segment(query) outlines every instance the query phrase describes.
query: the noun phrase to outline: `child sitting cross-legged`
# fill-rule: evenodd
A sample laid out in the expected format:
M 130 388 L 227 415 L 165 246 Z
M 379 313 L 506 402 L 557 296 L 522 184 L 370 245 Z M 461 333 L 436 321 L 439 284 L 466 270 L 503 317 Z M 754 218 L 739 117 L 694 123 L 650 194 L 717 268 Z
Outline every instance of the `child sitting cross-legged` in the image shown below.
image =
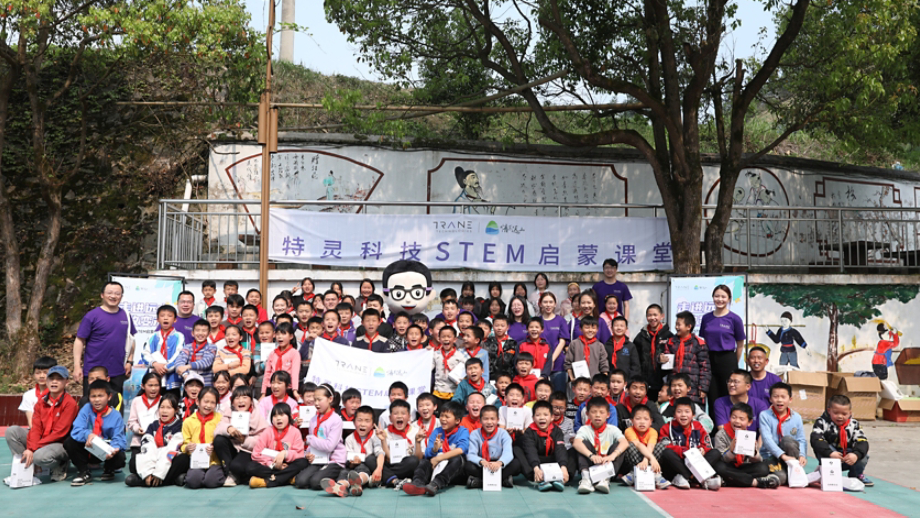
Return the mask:
M 497 408 L 491 405 L 486 405 L 481 409 L 480 416 L 481 427 L 470 433 L 469 446 L 463 469 L 467 477 L 467 489 L 483 488 L 483 480 L 484 470 L 488 470 L 494 473 L 501 469 L 501 478 L 503 487 L 513 487 L 513 477 L 521 471 L 520 464 L 513 454 L 512 440 L 509 434 L 498 426 L 499 422 L 499 412 Z
M 338 474 L 337 478 L 329 477 L 321 479 L 321 486 L 327 493 L 343 497 L 350 496 L 361 496 L 363 492 L 363 486 L 370 484 L 374 486 L 381 484 L 385 455 L 380 438 L 375 434 L 374 425 L 374 410 L 369 406 L 362 406 L 356 410 L 355 419 L 355 431 L 345 439 L 346 455 L 346 465 Z
M 631 425 L 626 429 L 624 434 L 629 444 L 625 453 L 625 458 L 621 472 L 625 472 L 623 482 L 630 486 L 634 484 L 632 469 L 638 467 L 643 470 L 650 466 L 655 475 L 657 489 L 665 489 L 672 484 L 662 476 L 659 460 L 666 449 L 666 444 L 658 441 L 658 434 L 653 425 L 652 411 L 644 404 L 639 404 L 633 408 L 630 421 Z
M 570 478 L 569 468 L 569 456 L 563 431 L 554 421 L 552 404 L 545 401 L 538 401 L 533 408 L 533 423 L 524 431 L 522 445 L 518 452 L 518 460 L 527 479 L 536 483 L 538 490 L 543 491 L 554 489 L 558 491 L 563 491 Z M 550 483 L 545 480 L 545 475 L 540 465 L 558 463 L 562 472 L 563 480 Z
M 596 490 L 604 494 L 609 493 L 609 477 L 605 477 L 598 480 L 592 480 L 589 474 L 589 467 L 612 462 L 614 474 L 618 471 L 623 461 L 622 453 L 627 449 L 627 441 L 617 426 L 608 424 L 608 419 L 610 415 L 610 406 L 607 400 L 600 397 L 594 397 L 587 402 L 588 424 L 581 427 L 576 434 L 574 447 L 581 455 L 578 460 L 579 466 L 582 472 L 582 480 L 578 488 L 579 494 L 588 494 Z
M 286 403 L 278 403 L 272 409 L 270 415 L 271 426 L 261 433 L 253 450 L 252 459 L 247 467 L 247 474 L 250 478 L 249 482 L 250 488 L 274 487 L 286 485 L 290 485 L 295 477 L 308 466 L 307 460 L 303 457 L 305 446 L 299 429 L 293 426 L 294 420 L 291 411 L 291 407 Z
M 423 459 L 413 475 L 412 481 L 402 486 L 403 491 L 410 495 L 422 495 L 435 496 L 439 490 L 446 488 L 462 471 L 465 456 L 468 452 L 469 438 L 469 432 L 459 425 L 463 412 L 461 405 L 453 401 L 448 401 L 441 406 L 440 413 L 440 427 L 436 428 L 428 442 L 428 446 Z M 446 463 L 437 475 L 433 475 L 435 468 L 442 462 Z
M 663 451 L 659 459 L 664 476 L 678 489 L 690 489 L 693 476 L 689 468 L 685 465 L 684 458 L 687 451 L 692 448 L 698 449 L 704 454 L 704 458 L 712 465 L 719 457 L 719 452 L 713 451 L 710 436 L 699 422 L 693 418 L 694 402 L 688 397 L 681 397 L 674 402 L 674 419 L 662 427 L 659 433 L 659 440 L 666 445 L 667 449 Z M 721 486 L 721 479 L 716 475 L 704 481 L 704 487 L 711 490 L 718 490 Z
M 161 399 L 157 408 L 158 419 L 150 424 L 142 438 L 138 452 L 133 454 L 129 464 L 130 473 L 125 479 L 126 486 L 135 487 L 156 487 L 175 484 L 178 477 L 189 469 L 189 457 L 176 455 L 183 441 L 181 416 L 178 414 L 179 406 L 177 397 L 173 394 L 165 394 Z
M 416 448 L 420 451 L 424 448 L 418 444 L 416 438 L 424 439 L 425 435 L 418 426 L 412 423 L 410 415 L 411 408 L 408 402 L 403 399 L 395 399 L 390 403 L 389 414 L 390 423 L 385 427 L 378 427 L 377 435 L 385 455 L 382 472 L 382 481 L 388 487 L 400 488 L 406 482 L 411 482 L 410 478 L 418 467 L 420 460 L 416 453 Z M 406 451 L 404 456 L 398 458 L 393 450 L 397 441 L 405 441 Z M 431 403 L 418 402 L 419 406 L 425 406 Z M 420 417 L 419 422 L 423 421 Z
M 723 426 L 714 436 L 714 449 L 721 453 L 721 458 L 712 465 L 718 475 L 724 479 L 727 486 L 742 487 L 757 487 L 775 489 L 779 486 L 780 479 L 776 474 L 770 474 L 769 466 L 764 463 L 759 451 L 760 439 L 756 441 L 754 455 L 742 455 L 734 453 L 736 442 L 736 431 L 747 431 L 753 422 L 754 414 L 751 405 L 744 403 L 735 403 L 730 412 L 730 421 Z

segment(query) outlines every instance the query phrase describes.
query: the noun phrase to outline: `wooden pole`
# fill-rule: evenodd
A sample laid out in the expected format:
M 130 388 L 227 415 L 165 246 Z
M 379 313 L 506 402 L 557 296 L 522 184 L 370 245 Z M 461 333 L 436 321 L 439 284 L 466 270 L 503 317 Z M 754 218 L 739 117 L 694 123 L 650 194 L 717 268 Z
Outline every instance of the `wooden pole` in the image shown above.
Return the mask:
M 268 296 L 268 263 L 269 241 L 269 213 L 271 186 L 271 153 L 277 150 L 277 109 L 271 107 L 272 71 L 272 41 L 275 18 L 275 5 L 274 0 L 269 0 L 269 20 L 266 35 L 266 48 L 267 56 L 265 89 L 260 97 L 259 110 L 259 142 L 263 145 L 262 156 L 260 227 L 259 246 L 259 286 L 264 302 Z

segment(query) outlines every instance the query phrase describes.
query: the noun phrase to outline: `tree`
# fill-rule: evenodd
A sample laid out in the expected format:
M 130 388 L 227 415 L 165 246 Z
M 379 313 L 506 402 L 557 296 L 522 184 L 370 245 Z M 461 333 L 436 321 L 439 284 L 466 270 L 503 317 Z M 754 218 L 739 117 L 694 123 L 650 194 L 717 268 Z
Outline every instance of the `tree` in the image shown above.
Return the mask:
M 920 286 L 894 285 L 863 286 L 859 285 L 833 286 L 812 286 L 774 285 L 750 285 L 750 293 L 772 297 L 776 303 L 786 307 L 792 307 L 802 311 L 805 318 L 810 316 L 829 319 L 829 330 L 827 348 L 827 371 L 838 372 L 838 326 L 842 324 L 859 327 L 882 314 L 877 308 L 890 300 L 896 300 L 904 304 L 914 300 L 920 291 Z
M 840 97 L 858 100 L 857 116 L 906 93 L 881 80 L 885 72 L 897 66 L 897 54 L 913 44 L 915 32 L 906 15 L 913 7 L 913 0 L 872 0 L 856 3 L 795 0 L 788 5 L 772 0 L 763 3 L 778 19 L 778 36 L 761 58 L 745 62 L 721 55 L 727 28 L 737 29 L 736 4 L 727 0 L 696 2 L 650 0 L 619 2 L 592 0 L 402 0 L 395 2 L 372 0 L 326 0 L 327 20 L 336 23 L 382 75 L 411 83 L 417 60 L 450 63 L 458 60 L 476 62 L 491 72 L 497 88 L 514 88 L 561 71 L 568 71 L 551 93 L 562 91 L 579 100 L 589 95 L 622 101 L 621 108 L 595 114 L 602 126 L 570 129 L 544 109 L 551 91 L 545 86 L 522 89 L 520 95 L 533 111 L 534 118 L 549 139 L 572 148 L 623 144 L 641 152 L 652 168 L 668 220 L 675 267 L 680 274 L 701 271 L 703 166 L 700 150 L 701 124 L 715 126 L 720 156 L 718 206 L 704 235 L 708 270 L 721 271 L 724 234 L 730 218 L 734 188 L 740 173 L 791 135 L 827 117 L 840 117 L 853 107 Z M 745 125 L 750 106 L 772 95 L 774 108 L 784 112 L 782 135 L 760 150 L 745 149 Z M 786 96 L 775 98 L 787 78 L 819 78 L 829 92 L 813 99 L 792 88 Z M 833 49 L 825 60 L 807 59 L 808 53 L 827 47 Z
M 103 123 L 106 117 L 98 117 L 98 102 L 111 102 L 112 80 L 127 78 L 121 73 L 132 62 L 154 56 L 174 56 L 177 60 L 194 61 L 208 81 L 196 96 L 228 101 L 225 83 L 232 78 L 245 76 L 258 49 L 257 34 L 247 29 L 248 15 L 238 0 L 206 0 L 199 3 L 176 0 L 137 0 L 48 3 L 37 0 L 11 0 L 0 14 L 0 195 L 0 239 L 3 243 L 5 299 L 5 328 L 7 339 L 18 344 L 14 369 L 20 373 L 28 371 L 37 346 L 39 321 L 60 238 L 64 208 L 63 189 L 84 170 L 124 127 Z M 39 248 L 30 283 L 24 280 L 15 209 L 7 192 L 12 174 L 29 174 L 45 205 Z M 6 153 L 10 120 L 24 112 L 28 114 L 26 153 Z M 141 78 L 138 89 L 147 81 L 181 81 L 180 71 L 166 67 L 157 70 L 165 77 Z M 25 104 L 14 105 L 10 102 L 18 91 L 24 93 Z M 109 104 L 104 109 L 112 114 L 119 109 Z M 51 138 L 67 132 L 71 138 Z M 3 162 L 10 157 L 17 157 L 17 163 Z M 23 299 L 28 296 L 28 306 L 24 308 Z

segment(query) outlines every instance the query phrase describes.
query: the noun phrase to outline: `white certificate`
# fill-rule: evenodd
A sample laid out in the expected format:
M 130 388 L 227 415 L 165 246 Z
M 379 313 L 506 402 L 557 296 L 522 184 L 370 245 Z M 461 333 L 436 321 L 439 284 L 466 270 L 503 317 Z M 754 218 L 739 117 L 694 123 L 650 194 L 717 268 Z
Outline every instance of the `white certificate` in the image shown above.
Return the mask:
M 650 466 L 648 466 L 643 470 L 636 466 L 634 469 L 634 489 L 641 492 L 648 491 L 655 491 L 656 487 L 655 480 L 655 474 Z
M 535 368 L 531 370 L 530 374 L 531 374 L 539 378 L 542 374 L 542 370 L 540 369 Z
M 27 469 L 22 461 L 21 455 L 13 455 L 11 475 L 9 486 L 14 489 L 16 488 L 29 487 L 33 485 L 34 468 L 35 466 L 34 461 Z
M 548 482 L 563 481 L 563 474 L 560 465 L 557 463 L 547 463 L 545 464 L 541 464 L 539 468 L 543 471 L 544 477 L 544 481 Z
M 502 488 L 502 470 L 500 466 L 494 473 L 484 466 L 482 469 L 483 487 L 483 491 L 490 492 L 500 492 Z
M 525 421 L 525 408 L 516 408 L 508 407 L 506 417 L 506 428 L 508 429 L 523 430 Z
M 233 411 L 231 413 L 231 419 L 230 426 L 234 427 L 238 431 L 245 436 L 249 436 L 251 412 Z
M 353 462 L 356 457 L 359 459 L 359 463 L 363 463 L 366 459 L 366 454 L 362 453 L 354 452 L 347 452 L 347 459 L 349 462 Z
M 610 462 L 604 462 L 606 463 L 591 466 L 589 469 L 589 476 L 591 481 L 596 484 L 612 477 L 615 475 L 614 465 Z
M 355 425 L 354 421 L 343 421 L 343 430 L 355 430 Z
M 299 417 L 303 420 L 299 428 L 309 428 L 310 423 L 312 419 L 316 414 L 317 410 L 315 406 L 299 406 Z
M 735 430 L 735 447 L 733 453 L 740 455 L 751 456 L 755 455 L 756 436 L 756 432 L 749 431 Z M 724 425 L 727 426 L 731 426 L 731 423 Z
M 277 348 L 277 344 L 273 342 L 263 342 L 259 344 L 260 358 L 262 362 L 268 361 L 273 353 Z
M 574 375 L 576 378 L 580 377 L 591 378 L 590 371 L 588 365 L 586 361 L 582 360 L 583 361 L 577 361 L 572 363 L 572 367 Z
M 330 460 L 330 453 L 316 449 L 311 448 L 310 453 L 314 454 L 314 459 L 312 464 L 329 464 Z
M 405 439 L 388 439 L 388 445 L 391 465 L 399 463 L 408 455 L 409 441 Z
M 114 452 L 114 449 L 104 440 L 100 436 L 95 436 L 90 446 L 85 449 L 101 461 L 105 461 L 108 455 Z
M 486 399 L 486 404 L 489 405 L 494 405 L 498 398 L 497 394 L 494 393 L 489 395 Z
M 447 467 L 448 461 L 446 460 L 442 460 L 437 464 L 433 470 L 431 478 L 432 478 L 432 480 L 439 474 Z
M 155 412 L 154 414 L 144 415 L 139 416 L 139 425 L 142 431 L 141 435 L 146 432 L 147 428 L 155 421 L 159 419 Z
M 662 364 L 661 369 L 664 370 L 673 370 L 674 366 L 674 361 L 675 355 L 673 354 L 664 354 L 664 355 L 667 359 L 666 363 Z
M 451 369 L 448 374 L 448 378 L 454 383 L 459 384 L 466 376 L 466 368 L 465 363 L 461 362 Z
M 223 360 L 224 364 L 228 365 L 229 366 L 233 366 L 239 364 L 240 364 L 240 360 L 238 357 L 234 356 Z
M 280 452 L 276 450 L 266 448 L 262 450 L 261 454 L 264 456 L 269 457 L 273 459 L 275 459 Z
M 208 469 L 210 465 L 210 455 L 207 451 L 206 444 L 198 444 L 191 455 L 190 469 Z

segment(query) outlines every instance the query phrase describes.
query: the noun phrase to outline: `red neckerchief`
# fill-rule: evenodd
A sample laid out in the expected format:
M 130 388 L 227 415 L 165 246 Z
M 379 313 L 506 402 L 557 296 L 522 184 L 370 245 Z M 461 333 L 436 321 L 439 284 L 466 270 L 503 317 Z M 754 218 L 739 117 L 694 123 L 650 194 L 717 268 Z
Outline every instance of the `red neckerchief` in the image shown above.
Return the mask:
M 777 430 L 778 438 L 782 439 L 783 435 L 781 427 L 784 421 L 789 419 L 791 416 L 791 410 L 788 408 L 786 408 L 785 416 L 781 417 L 776 413 L 776 409 L 771 406 L 771 410 L 778 421 Z
M 168 360 L 168 354 L 167 341 L 168 337 L 174 329 L 171 328 L 164 333 L 162 330 L 160 330 L 161 342 L 160 352 L 163 357 Z
M 199 443 L 206 443 L 206 424 L 215 417 L 214 411 L 207 416 L 203 416 L 200 411 L 196 411 L 196 415 L 201 424 L 199 435 Z
M 445 374 L 450 372 L 451 369 L 448 366 L 448 362 L 451 357 L 457 352 L 455 348 L 450 351 L 449 355 L 443 352 L 445 351 L 441 350 L 442 356 L 442 360 Z
M 338 330 L 331 336 L 324 330 L 321 336 L 322 338 L 327 340 L 330 341 L 334 341 L 335 339 L 336 338 L 340 336 L 338 332 Z
M 283 350 L 278 348 L 275 349 L 274 353 L 277 357 L 275 364 L 275 371 L 279 371 L 283 370 L 283 363 L 282 359 L 284 354 L 285 354 L 293 348 L 289 343 Z
M 633 426 L 632 428 L 638 439 L 643 445 L 648 446 L 648 443 L 652 429 L 653 428 L 649 428 L 644 434 L 640 434 L 640 432 Z
M 274 449 L 279 452 L 285 451 L 282 440 L 289 428 L 291 424 L 287 424 L 283 430 L 279 431 L 276 427 L 272 427 L 275 442 Z
M 258 328 L 259 327 L 253 327 L 251 332 L 244 327 L 242 330 L 245 334 L 249 336 L 249 343 L 251 344 L 256 343 L 256 335 Z
M 348 325 L 340 324 L 340 328 L 339 329 L 344 332 L 351 329 L 351 325 L 350 320 Z
M 38 384 L 35 385 L 35 389 L 36 399 L 40 399 L 50 392 L 48 388 L 46 387 L 44 391 L 40 391 L 39 386 Z
M 406 349 L 410 351 L 419 350 L 423 349 L 425 344 L 421 343 L 417 346 L 414 348 L 409 344 L 407 342 L 406 347 Z
M 605 431 L 607 424 L 605 421 L 600 428 L 595 428 L 591 423 L 592 430 L 594 434 L 594 438 L 595 454 L 602 455 L 601 448 L 601 444 L 600 435 Z
M 233 318 L 228 316 L 227 318 L 227 322 L 233 325 L 237 325 L 241 323 L 242 319 L 242 317 L 241 316 L 236 318 L 236 319 Z
M 625 336 L 619 341 L 619 345 L 615 337 L 612 340 L 613 344 L 613 348 L 611 356 L 611 363 L 614 369 L 618 368 L 617 367 L 617 352 L 623 349 L 625 345 L 626 338 Z
M 353 436 L 360 447 L 362 454 L 366 454 L 366 450 L 365 446 L 370 440 L 373 436 L 373 432 L 369 432 L 364 440 L 361 439 L 359 433 L 356 431 Z
M 219 324 L 217 333 L 213 335 L 211 334 L 209 329 L 208 339 L 211 343 L 215 343 L 225 338 L 225 327 Z
M 184 419 L 188 418 L 192 413 L 192 409 L 196 404 L 196 400 L 191 399 L 184 396 L 183 401 L 185 407 L 184 411 L 183 418 Z
M 590 346 L 597 341 L 597 336 L 589 340 L 584 335 L 580 337 L 584 345 L 584 359 L 587 363 L 590 357 Z
M 307 294 L 303 294 L 302 296 L 305 301 L 312 301 L 314 297 L 315 299 L 315 295 L 314 293 L 311 293 Z
M 532 430 L 540 437 L 544 438 L 545 444 L 545 456 L 549 456 L 552 452 L 554 448 L 554 442 L 550 436 L 552 432 L 554 427 L 554 423 L 551 423 L 545 432 L 539 429 L 535 422 L 528 427 Z M 600 449 L 598 446 L 598 451 Z
M 398 435 L 404 439 L 408 440 L 407 433 L 408 435 L 408 427 L 401 431 L 395 428 L 394 424 L 390 424 L 387 428 L 388 432 L 392 434 Z
M 308 328 L 310 326 L 306 325 L 306 328 L 303 322 L 299 322 L 299 320 L 297 325 L 298 327 L 305 335 L 309 333 Z
M 674 371 L 679 372 L 682 366 L 684 360 L 685 352 L 685 343 L 693 337 L 692 333 L 685 338 L 681 339 L 678 337 L 679 341 L 679 345 L 678 349 L 676 353 L 675 362 L 675 367 Z
M 468 379 L 467 380 L 470 385 L 474 388 L 475 388 L 477 392 L 481 392 L 485 385 L 485 379 L 480 377 L 480 381 L 478 385 Z
M 59 395 L 57 399 L 52 399 L 49 392 L 43 396 L 45 403 L 52 407 L 52 411 L 43 413 L 43 416 L 47 416 L 49 422 L 42 421 L 44 431 L 45 430 L 52 430 L 56 412 L 53 409 L 57 406 L 62 403 L 66 391 L 62 391 L 61 395 Z
M 154 436 L 157 447 L 161 448 L 165 446 L 164 435 L 164 427 L 175 422 L 178 416 L 174 416 L 173 420 L 169 422 L 164 422 L 161 420 L 159 420 L 159 426 L 158 426 Z
M 322 424 L 331 417 L 334 411 L 331 407 L 324 415 L 317 415 L 317 423 L 315 427 L 312 431 L 314 435 L 318 437 L 318 432 Z
M 499 427 L 496 427 L 491 434 L 487 434 L 484 429 L 480 428 L 480 432 L 483 438 L 482 451 L 481 457 L 488 462 L 491 462 L 488 443 L 497 433 Z
M 507 341 L 508 337 L 507 333 L 501 337 L 496 337 L 496 341 L 499 347 L 498 348 L 499 353 L 505 352 L 504 351 L 504 345 L 505 341 Z
M 353 422 L 356 417 L 356 414 L 349 417 L 346 410 L 343 408 L 342 410 L 341 417 L 344 421 L 349 422 Z
M 477 346 L 475 350 L 473 350 L 467 349 L 467 354 L 472 358 L 477 356 L 481 349 L 481 344 Z
M 691 448 L 690 442 L 693 429 L 693 422 L 691 421 L 687 427 L 683 427 L 678 424 L 678 428 L 685 437 L 685 448 Z
M 657 335 L 664 326 L 660 323 L 653 333 L 647 325 L 647 331 L 651 336 L 651 345 L 650 356 L 653 360 L 654 363 L 658 361 L 653 359 L 657 358 L 656 357 L 656 347 Z
M 379 332 L 378 332 L 372 337 L 368 337 L 366 334 L 365 337 L 368 342 L 368 350 L 371 350 L 374 342 L 379 336 Z
M 554 419 L 552 422 L 553 425 L 558 427 L 562 425 L 565 419 L 565 415 L 561 415 L 558 419 Z
M 609 404 L 615 407 L 617 404 L 617 403 L 610 395 L 606 395 L 608 396 L 605 396 L 605 399 L 608 403 Z
M 159 404 L 162 396 L 158 395 L 151 403 L 148 399 L 145 392 L 141 394 L 141 399 L 143 403 L 146 407 L 148 411 L 155 406 Z
M 633 406 L 631 397 L 627 397 L 624 402 L 624 405 L 631 416 L 633 410 Z M 640 403 L 641 405 L 645 405 L 648 401 L 648 397 L 646 395 Z
M 196 340 L 192 343 L 192 352 L 189 362 L 193 362 L 197 361 L 197 354 L 207 346 L 208 342 L 207 340 L 200 343 Z
M 210 299 L 206 297 L 203 297 L 203 301 L 206 305 L 206 307 L 211 307 L 216 299 L 216 297 L 210 297 Z
M 735 440 L 735 431 L 729 422 L 723 428 L 727 435 L 730 440 Z M 736 467 L 740 467 L 743 463 L 744 456 L 739 454 L 735 454 L 735 458 L 734 463 Z
M 848 420 L 842 426 L 838 426 L 840 441 L 841 452 L 843 455 L 847 455 L 847 450 L 848 440 L 846 432 L 846 428 L 850 423 L 850 419 L 846 419 Z
M 450 437 L 457 433 L 459 426 L 457 426 L 450 432 L 442 430 L 444 434 L 444 441 L 442 445 L 442 453 L 446 453 L 450 451 L 449 442 Z
M 268 394 L 271 398 L 272 404 L 272 408 L 276 405 L 283 402 L 286 402 L 287 398 L 287 395 L 285 394 L 283 399 L 280 399 L 276 398 L 273 394 Z
M 241 367 L 243 364 L 243 349 L 241 345 L 238 350 L 234 348 L 224 348 L 227 350 L 237 356 Z
M 107 404 L 101 411 L 97 411 L 94 407 L 91 406 L 91 411 L 95 414 L 95 418 L 93 426 L 93 434 L 102 438 L 103 433 L 102 429 L 104 417 L 109 408 Z
M 615 311 L 615 315 L 610 315 L 610 313 L 609 312 L 605 310 L 604 313 L 608 318 L 611 326 L 612 327 L 613 320 L 620 315 L 619 311 Z
M 541 346 L 544 343 L 541 339 L 540 342 L 534 342 L 529 339 L 523 343 L 519 346 L 519 350 L 529 345 L 533 347 L 534 351 L 533 355 L 534 357 L 534 368 L 542 370 L 547 360 L 548 348 L 549 350 L 548 343 L 546 354 L 540 354 Z
M 453 327 L 454 325 L 457 321 L 457 319 L 451 320 L 446 320 L 445 318 L 445 324 Z
M 426 439 L 430 438 L 430 436 L 435 429 L 435 425 L 436 419 L 432 416 L 430 421 L 430 425 L 428 426 L 427 430 L 424 429 L 423 420 L 422 418 L 419 418 L 417 422 L 419 429 L 425 432 Z

